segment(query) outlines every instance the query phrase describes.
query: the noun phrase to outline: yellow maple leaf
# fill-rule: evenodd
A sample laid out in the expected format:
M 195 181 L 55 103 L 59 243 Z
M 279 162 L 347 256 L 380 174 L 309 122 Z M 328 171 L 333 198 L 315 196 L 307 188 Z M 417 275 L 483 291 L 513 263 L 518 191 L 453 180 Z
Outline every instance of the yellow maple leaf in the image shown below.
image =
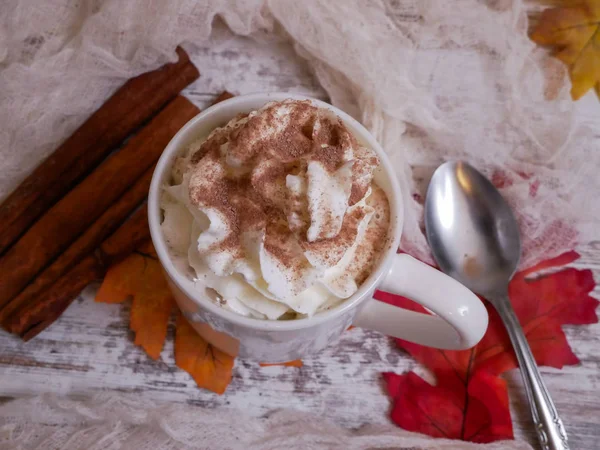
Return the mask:
M 188 372 L 194 379 L 199 386 L 210 390 L 218 394 L 223 394 L 230 382 L 232 377 L 232 371 L 234 364 L 234 358 L 218 349 L 207 342 L 201 337 L 179 312 L 176 325 L 175 346 L 175 359 L 177 366 Z
M 560 6 L 543 11 L 531 35 L 531 39 L 538 44 L 553 47 L 555 56 L 567 65 L 572 83 L 571 95 L 574 100 L 579 99 L 589 90 L 595 87 L 596 92 L 600 94 L 600 0 L 560 1 L 555 0 L 549 1 L 544 2 Z
M 148 241 L 127 258 L 110 268 L 96 296 L 96 302 L 113 303 L 121 303 L 129 297 L 133 298 L 130 316 L 130 327 L 135 333 L 135 344 L 141 346 L 152 359 L 158 359 L 162 350 L 166 338 L 168 322 L 174 303 L 153 246 Z

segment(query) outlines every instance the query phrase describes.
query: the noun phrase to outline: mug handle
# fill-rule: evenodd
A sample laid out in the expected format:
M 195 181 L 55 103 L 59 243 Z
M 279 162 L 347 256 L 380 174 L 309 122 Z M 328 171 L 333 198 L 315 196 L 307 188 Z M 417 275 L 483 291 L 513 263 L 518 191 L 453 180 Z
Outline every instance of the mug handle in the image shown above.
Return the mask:
M 432 311 L 435 315 L 428 315 L 393 306 L 373 299 L 366 304 L 353 320 L 355 326 L 373 330 L 394 337 L 431 347 L 449 350 L 461 350 L 471 348 L 479 342 L 487 329 L 488 315 L 485 307 L 476 295 L 456 280 L 406 254 L 396 254 L 390 270 L 379 287 L 382 290 L 407 297 Z

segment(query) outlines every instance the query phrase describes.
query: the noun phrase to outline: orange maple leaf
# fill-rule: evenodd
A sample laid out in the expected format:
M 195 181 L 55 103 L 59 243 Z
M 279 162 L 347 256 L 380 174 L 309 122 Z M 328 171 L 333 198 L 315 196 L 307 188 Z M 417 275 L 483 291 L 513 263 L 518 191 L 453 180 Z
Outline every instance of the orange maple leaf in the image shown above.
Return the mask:
M 110 268 L 96 296 L 96 301 L 106 303 L 120 303 L 131 297 L 133 301 L 130 316 L 130 328 L 136 333 L 135 344 L 140 345 L 152 359 L 158 359 L 166 340 L 167 328 L 174 302 L 151 242 L 146 242 L 126 259 Z M 176 365 L 190 374 L 199 386 L 219 394 L 223 393 L 231 380 L 234 358 L 215 348 L 199 335 L 180 314 L 176 322 L 175 356 Z
M 189 373 L 194 379 L 199 386 L 210 390 L 218 394 L 223 394 L 231 381 L 234 362 L 234 358 L 213 346 L 207 342 L 200 336 L 180 313 L 178 313 L 176 328 L 175 343 L 175 357 L 176 365 Z
M 531 35 L 532 40 L 541 45 L 555 47 L 554 55 L 568 66 L 572 84 L 571 95 L 574 100 L 579 99 L 589 90 L 595 87 L 596 92 L 600 97 L 600 0 L 543 0 L 541 2 L 560 6 L 543 11 Z
M 168 287 L 154 249 L 151 242 L 147 242 L 126 259 L 110 268 L 96 296 L 96 302 L 113 303 L 121 303 L 129 297 L 133 298 L 130 317 L 130 327 L 135 333 L 135 344 L 141 346 L 152 359 L 158 359 L 162 350 L 166 337 L 169 318 L 174 305 L 174 301 Z
M 262 367 L 280 366 L 289 367 L 297 367 L 299 368 L 303 366 L 303 364 L 302 360 L 298 359 L 296 360 L 279 363 L 260 363 L 259 365 Z

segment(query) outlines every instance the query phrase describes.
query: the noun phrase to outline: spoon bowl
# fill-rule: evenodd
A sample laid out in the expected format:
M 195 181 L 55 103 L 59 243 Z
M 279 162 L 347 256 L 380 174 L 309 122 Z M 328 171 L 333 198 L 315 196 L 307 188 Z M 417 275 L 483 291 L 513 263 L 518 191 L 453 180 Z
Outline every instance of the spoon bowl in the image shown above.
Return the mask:
M 451 161 L 441 165 L 435 172 L 428 187 L 425 215 L 426 234 L 436 260 L 442 270 L 476 292 L 485 295 L 503 290 L 516 270 L 520 259 L 521 249 L 518 225 L 510 208 L 490 181 L 467 163 Z

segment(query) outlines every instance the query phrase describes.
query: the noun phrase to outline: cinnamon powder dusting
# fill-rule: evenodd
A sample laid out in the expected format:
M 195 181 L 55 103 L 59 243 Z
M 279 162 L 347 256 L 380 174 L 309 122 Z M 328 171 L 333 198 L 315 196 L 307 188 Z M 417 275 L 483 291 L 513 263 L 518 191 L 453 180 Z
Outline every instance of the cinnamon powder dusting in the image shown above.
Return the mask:
M 373 207 L 378 213 L 372 216 L 357 252 L 358 256 L 348 269 L 359 285 L 368 276 L 376 259 L 384 247 L 389 226 L 389 205 L 383 191 L 372 183 L 372 172 L 379 162 L 373 151 L 360 146 L 356 140 L 339 118 L 332 118 L 308 101 L 289 101 L 268 105 L 256 114 L 238 118 L 236 122 L 214 131 L 191 157 L 190 164 L 192 171 L 189 189 L 191 203 L 200 208 L 209 208 L 216 212 L 225 224 L 226 234 L 211 250 L 228 251 L 237 258 L 246 258 L 241 239 L 243 232 L 264 231 L 264 249 L 292 273 L 299 275 L 311 267 L 303 252 L 311 252 L 323 266 L 334 267 L 357 238 L 359 225 Z M 340 231 L 334 237 L 309 243 L 306 238 L 307 202 L 292 194 L 285 184 L 288 175 L 303 176 L 310 161 L 319 162 L 329 173 L 335 172 L 348 161 L 352 161 L 352 185 L 348 205 L 353 206 L 364 197 L 370 186 L 374 188 L 367 202 L 370 207 L 358 207 L 344 217 Z M 291 227 L 288 219 L 293 212 L 301 223 Z
M 389 244 L 389 231 L 391 216 L 389 201 L 384 191 L 378 185 L 371 184 L 372 192 L 366 202 L 368 206 L 372 207 L 375 211 L 369 223 L 364 237 L 357 247 L 356 256 L 348 268 L 349 272 L 359 286 L 362 284 L 370 274 Z

